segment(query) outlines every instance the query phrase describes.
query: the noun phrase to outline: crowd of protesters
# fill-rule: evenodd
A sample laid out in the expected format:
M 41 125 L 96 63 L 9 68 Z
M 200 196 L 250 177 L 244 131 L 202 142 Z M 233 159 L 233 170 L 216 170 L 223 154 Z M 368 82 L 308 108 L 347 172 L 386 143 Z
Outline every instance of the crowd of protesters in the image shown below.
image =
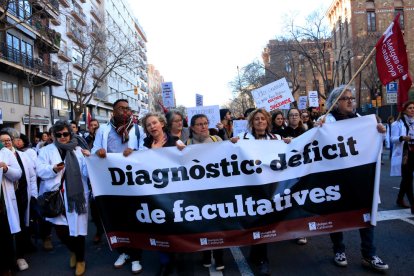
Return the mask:
M 16 268 L 21 271 L 30 269 L 25 257 L 33 248 L 29 226 L 30 222 L 38 222 L 44 250 L 52 250 L 51 234 L 53 228 L 58 238 L 69 250 L 68 256 L 70 267 L 75 269 L 75 275 L 83 275 L 86 271 L 85 248 L 85 238 L 88 234 L 88 219 L 89 207 L 96 229 L 93 239 L 94 244 L 101 242 L 104 230 L 89 182 L 85 159 L 92 154 L 105 159 L 108 153 L 121 153 L 127 158 L 133 151 L 148 150 L 165 147 L 175 147 L 181 151 L 188 145 L 227 141 L 237 143 L 240 139 L 255 140 L 282 140 L 287 144 L 314 127 L 323 127 L 323 124 L 360 116 L 355 111 L 355 96 L 351 88 L 342 93 L 344 87 L 340 86 L 331 91 L 326 103 L 328 109 L 332 108 L 329 114 L 321 114 L 314 108 L 303 110 L 292 107 L 286 112 L 277 110 L 270 113 L 263 109 L 248 108 L 240 119 L 248 120 L 246 132 L 234 133 L 233 123 L 235 119 L 229 109 L 220 109 L 220 120 L 214 129 L 209 128 L 209 118 L 202 114 L 193 115 L 189 128 L 184 115 L 177 111 L 170 111 L 165 114 L 155 113 L 148 113 L 139 124 L 135 121 L 127 100 L 122 99 L 115 102 L 113 106 L 113 115 L 109 123 L 101 125 L 94 119 L 89 122 L 87 134 L 80 134 L 76 122 L 57 121 L 49 132 L 42 133 L 31 146 L 26 136 L 9 127 L 0 131 L 0 141 L 3 147 L 0 151 L 0 167 L 3 171 L 0 198 L 0 240 L 2 257 L 0 261 L 1 275 L 9 275 Z M 397 198 L 397 205 L 404 208 L 410 208 L 414 214 L 413 179 L 414 157 L 414 102 L 408 102 L 395 122 L 390 117 L 385 128 L 382 124 L 378 124 L 377 131 L 385 134 L 386 146 L 392 150 L 392 175 L 402 175 L 401 188 Z M 374 244 L 374 227 L 360 228 L 362 263 L 378 271 L 388 270 L 388 265 L 377 256 Z M 61 214 L 53 218 L 43 218 L 37 205 L 37 197 L 51 191 L 60 191 L 64 204 L 64 208 Z M 118 269 L 128 262 L 131 266 L 131 272 L 135 274 L 142 271 L 142 250 L 134 248 L 122 247 L 117 249 L 119 255 L 113 266 Z M 271 275 L 266 243 L 251 246 L 250 257 L 252 264 L 257 265 L 261 275 Z M 337 266 L 346 266 L 347 262 L 342 232 L 330 234 L 333 245 L 333 260 Z M 203 252 L 201 259 L 204 267 L 210 267 L 214 261 L 216 270 L 225 270 L 223 255 L 225 248 Z M 159 252 L 161 275 L 168 275 L 174 272 L 175 267 L 176 253 L 165 253 Z M 308 240 L 304 237 L 297 240 L 297 244 L 306 244 Z M 409 205 L 403 200 L 406 195 Z

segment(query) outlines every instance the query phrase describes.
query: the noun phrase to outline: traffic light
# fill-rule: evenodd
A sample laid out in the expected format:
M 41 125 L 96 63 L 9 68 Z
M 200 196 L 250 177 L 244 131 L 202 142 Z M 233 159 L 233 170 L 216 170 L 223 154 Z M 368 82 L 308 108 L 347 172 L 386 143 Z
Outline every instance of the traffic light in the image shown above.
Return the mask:
M 138 87 L 136 86 L 134 86 L 134 95 L 138 95 Z

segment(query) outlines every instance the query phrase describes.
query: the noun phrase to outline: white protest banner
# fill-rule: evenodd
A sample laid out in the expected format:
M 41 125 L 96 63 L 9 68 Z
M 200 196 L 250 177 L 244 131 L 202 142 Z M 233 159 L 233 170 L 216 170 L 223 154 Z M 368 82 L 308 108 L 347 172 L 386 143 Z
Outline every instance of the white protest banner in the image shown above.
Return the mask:
M 376 211 L 378 196 L 373 193 L 378 191 L 380 161 L 379 157 L 383 138 L 376 130 L 376 120 L 374 115 L 326 123 L 322 128 L 313 128 L 287 144 L 280 140 L 240 140 L 235 144 L 226 141 L 206 144 L 190 145 L 181 151 L 174 147 L 136 151 L 126 158 L 120 153 L 107 153 L 107 158 L 98 158 L 95 154 L 86 159 L 92 189 L 111 247 L 135 247 L 144 249 L 175 252 L 191 252 L 210 249 L 272 242 L 367 227 L 375 216 L 370 213 Z
M 299 96 L 298 109 L 301 110 L 306 109 L 307 105 L 307 96 Z
M 162 83 L 162 93 L 163 105 L 167 108 L 171 107 L 175 107 L 174 94 L 173 86 L 172 82 L 166 82 Z
M 285 78 L 281 79 L 254 90 L 252 92 L 253 97 L 257 107 L 259 108 L 263 108 L 270 112 L 271 111 L 276 109 L 280 109 L 281 106 L 289 104 L 295 101 L 294 97 L 292 95 L 291 90 Z
M 200 94 L 196 94 L 196 106 L 203 106 L 203 95 Z
M 235 137 L 239 135 L 240 133 L 244 133 L 244 132 L 248 131 L 248 121 L 246 120 L 233 120 L 233 137 Z
M 197 114 L 203 114 L 207 116 L 209 121 L 209 128 L 216 128 L 217 123 L 221 122 L 220 121 L 220 117 L 219 106 L 217 105 L 213 105 L 213 106 L 193 107 L 185 109 L 187 110 L 188 121 L 190 125 L 191 119 L 192 117 Z
M 309 107 L 319 107 L 319 103 L 318 92 L 316 91 L 309 91 L 308 94 L 309 103 Z

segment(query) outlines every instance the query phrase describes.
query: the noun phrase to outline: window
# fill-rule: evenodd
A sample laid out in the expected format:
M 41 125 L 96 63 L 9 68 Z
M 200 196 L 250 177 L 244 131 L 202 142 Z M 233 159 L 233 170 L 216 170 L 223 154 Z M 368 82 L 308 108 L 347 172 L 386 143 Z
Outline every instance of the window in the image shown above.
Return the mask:
M 374 11 L 367 11 L 367 31 L 370 32 L 375 32 L 376 30 L 376 15 Z
M 70 106 L 68 101 L 56 98 L 53 98 L 53 109 L 57 110 L 70 111 Z
M 23 105 L 30 105 L 30 89 L 27 87 L 23 87 Z
M 18 91 L 17 86 L 16 84 L 3 81 L 2 82 L 2 88 L 1 95 L 0 99 L 3 101 L 13 103 L 18 103 Z
M 394 16 L 398 16 L 396 15 L 400 14 L 399 23 L 402 31 L 403 29 L 404 31 L 404 13 L 403 8 L 396 8 L 394 12 Z
M 46 91 L 42 90 L 46 88 L 42 88 L 42 89 L 34 98 L 34 105 L 37 107 L 46 108 Z
M 21 49 L 22 59 L 23 65 L 30 66 L 28 67 L 33 67 L 33 46 L 30 44 L 22 40 L 21 43 Z
M 17 63 L 19 63 L 20 59 L 20 41 L 17 37 L 7 33 L 7 46 L 8 56 L 9 60 L 11 60 Z

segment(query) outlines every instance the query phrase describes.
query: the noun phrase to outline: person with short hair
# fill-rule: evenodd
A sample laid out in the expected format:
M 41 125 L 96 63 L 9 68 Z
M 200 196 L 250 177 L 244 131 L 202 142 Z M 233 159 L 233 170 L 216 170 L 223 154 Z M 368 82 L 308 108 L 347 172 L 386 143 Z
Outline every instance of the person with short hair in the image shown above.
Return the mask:
M 130 155 L 134 150 L 142 150 L 144 146 L 144 140 L 145 136 L 142 127 L 134 124 L 133 119 L 132 111 L 127 100 L 125 99 L 120 99 L 115 101 L 113 107 L 113 116 L 108 124 L 102 125 L 98 128 L 92 150 L 91 149 L 92 154 L 96 154 L 100 158 L 106 158 L 106 153 L 122 153 L 126 157 Z M 143 269 L 141 264 L 142 250 L 133 248 L 123 247 L 119 247 L 117 250 L 119 255 L 114 264 L 114 268 L 121 268 L 127 261 L 131 261 L 131 269 L 132 273 L 140 273 Z
M 178 137 L 182 142 L 186 141 L 189 138 L 190 132 L 188 128 L 183 126 L 184 122 L 184 118 L 181 112 L 180 112 L 176 110 L 172 110 L 168 112 L 167 112 L 165 116 L 167 121 L 167 126 L 168 132 L 170 135 Z
M 322 126 L 323 123 L 330 123 L 342 120 L 359 117 L 355 109 L 355 93 L 353 89 L 349 88 L 342 93 L 346 86 L 342 84 L 341 86 L 334 88 L 329 95 L 328 99 L 326 101 L 326 106 L 328 110 L 333 106 L 334 106 L 331 112 L 319 118 L 317 125 Z M 369 226 L 371 227 L 359 229 L 361 241 L 362 265 L 369 267 L 377 271 L 384 271 L 390 267 L 376 255 L 376 249 L 374 245 L 374 226 Z M 348 264 L 346 255 L 345 254 L 345 246 L 343 242 L 343 232 L 330 233 L 330 237 L 333 244 L 334 258 L 334 263 L 338 266 L 344 267 Z M 377 131 L 381 133 L 385 133 L 385 128 L 380 122 L 377 126 Z M 338 100 L 335 104 L 336 98 Z

